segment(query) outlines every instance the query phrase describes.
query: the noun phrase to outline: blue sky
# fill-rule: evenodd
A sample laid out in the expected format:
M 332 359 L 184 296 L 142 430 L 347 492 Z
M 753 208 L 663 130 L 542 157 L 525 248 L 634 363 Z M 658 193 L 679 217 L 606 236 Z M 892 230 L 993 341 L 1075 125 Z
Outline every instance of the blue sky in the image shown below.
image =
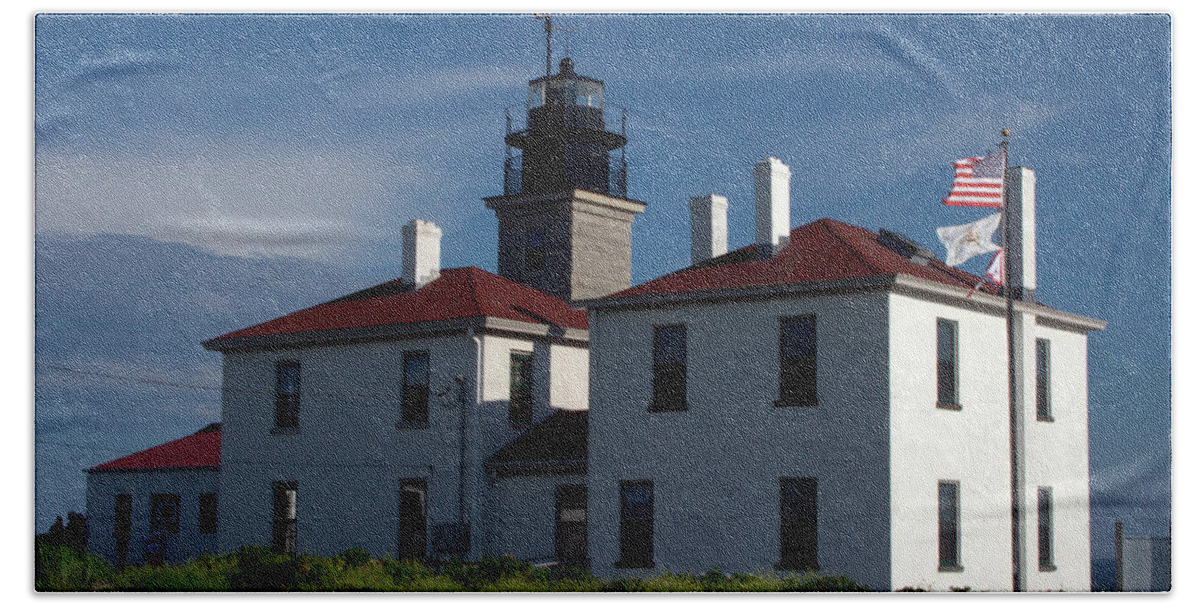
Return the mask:
M 830 217 L 869 228 L 898 230 L 941 253 L 933 229 L 978 218 L 978 211 L 941 207 L 954 158 L 984 152 L 997 141 L 1000 127 L 1013 129 L 1011 161 L 1038 171 L 1039 299 L 1055 307 L 1110 321 L 1091 343 L 1091 425 L 1093 492 L 1108 502 L 1096 509 L 1097 556 L 1110 544 L 1111 515 L 1132 523 L 1135 533 L 1166 533 L 1170 499 L 1171 305 L 1171 21 L 1162 15 L 910 15 L 657 15 L 563 16 L 578 72 L 607 82 L 607 102 L 629 112 L 629 196 L 650 203 L 634 227 L 634 281 L 643 281 L 688 264 L 687 197 L 712 192 L 730 197 L 730 247 L 749 243 L 753 235 L 751 166 L 765 156 L 778 156 L 792 167 L 792 224 Z M 35 51 L 35 220 L 38 235 L 136 235 L 227 256 L 315 262 L 381 281 L 399 274 L 399 226 L 415 216 L 435 221 L 444 228 L 443 265 L 495 268 L 495 218 L 479 199 L 502 192 L 504 108 L 523 108 L 526 81 L 544 70 L 541 26 L 527 15 L 287 16 L 68 16 L 38 18 Z M 113 439 L 131 451 L 148 446 L 132 433 Z M 179 342 L 180 354 L 200 349 L 195 341 Z

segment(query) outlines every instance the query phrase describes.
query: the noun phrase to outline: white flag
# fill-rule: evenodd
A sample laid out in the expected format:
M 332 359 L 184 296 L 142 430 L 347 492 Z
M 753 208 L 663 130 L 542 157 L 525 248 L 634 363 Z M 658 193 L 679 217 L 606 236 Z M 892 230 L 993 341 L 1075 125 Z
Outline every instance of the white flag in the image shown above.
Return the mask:
M 972 223 L 955 226 L 937 228 L 938 237 L 947 249 L 946 264 L 950 266 L 957 266 L 977 255 L 994 251 L 1001 249 L 992 242 L 992 238 L 999 225 L 1001 214 L 997 213 Z
M 1004 285 L 1004 271 L 1005 259 L 1004 250 L 1000 249 L 993 257 L 983 276 L 986 279 L 997 285 Z

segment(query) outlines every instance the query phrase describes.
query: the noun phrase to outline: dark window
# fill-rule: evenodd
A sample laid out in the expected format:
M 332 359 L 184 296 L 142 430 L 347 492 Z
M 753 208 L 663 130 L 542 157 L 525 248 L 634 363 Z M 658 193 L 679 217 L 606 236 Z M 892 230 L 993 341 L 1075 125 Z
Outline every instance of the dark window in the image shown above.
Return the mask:
M 527 234 L 527 240 L 525 252 L 525 268 L 527 272 L 539 272 L 545 269 L 546 260 L 545 239 L 545 233 L 541 231 L 532 231 Z
M 819 569 L 817 557 L 818 544 L 817 529 L 817 480 L 813 478 L 780 478 L 780 568 L 792 570 L 814 570 Z
M 533 414 L 532 384 L 533 378 L 533 359 L 531 354 L 513 352 L 510 358 L 510 389 L 509 422 L 516 425 L 524 425 L 532 422 Z
M 556 490 L 556 527 L 555 532 L 556 560 L 565 563 L 583 565 L 587 563 L 587 489 L 585 485 L 557 485 Z
M 217 533 L 217 509 L 218 505 L 216 493 L 204 493 L 199 495 L 199 533 Z
M 424 479 L 401 480 L 399 502 L 398 555 L 400 559 L 422 559 L 426 557 L 427 539 L 427 512 L 426 507 L 427 485 Z
M 687 409 L 686 390 L 687 361 L 686 356 L 687 339 L 685 326 L 657 327 L 654 331 L 653 362 L 653 399 L 649 411 L 679 411 Z
M 300 361 L 279 361 L 276 367 L 276 405 L 275 422 L 277 428 L 298 428 L 301 391 Z
M 180 496 L 175 494 L 151 494 L 150 527 L 150 532 L 179 533 Z
M 410 352 L 404 354 L 403 373 L 402 414 L 401 421 L 410 423 L 428 423 L 429 383 L 429 357 L 427 352 Z
M 1054 567 L 1053 550 L 1053 527 L 1052 496 L 1051 489 L 1047 487 L 1040 487 L 1037 492 L 1038 508 L 1038 554 L 1039 566 L 1045 568 Z
M 114 523 L 113 538 L 122 539 L 128 540 L 131 536 L 132 514 L 132 494 L 119 494 L 115 498 Z
M 1045 339 L 1036 339 L 1036 410 L 1038 420 L 1052 421 L 1051 404 L 1050 353 L 1050 342 Z
M 957 406 L 959 402 L 958 397 L 958 335 L 956 322 L 944 319 L 937 319 L 937 401 L 939 405 Z
M 653 483 L 649 481 L 630 481 L 621 483 L 620 490 L 621 507 L 620 532 L 620 557 L 615 567 L 634 568 L 646 568 L 653 567 L 653 544 L 654 510 Z
M 780 323 L 780 373 L 779 406 L 817 406 L 816 373 L 816 318 L 811 316 L 782 319 Z
M 296 482 L 274 482 L 273 487 L 273 514 L 272 547 L 277 553 L 295 554 L 297 550 L 297 491 L 298 487 Z
M 959 486 L 958 482 L 938 482 L 938 543 L 939 569 L 957 570 L 961 568 L 960 555 L 960 519 Z

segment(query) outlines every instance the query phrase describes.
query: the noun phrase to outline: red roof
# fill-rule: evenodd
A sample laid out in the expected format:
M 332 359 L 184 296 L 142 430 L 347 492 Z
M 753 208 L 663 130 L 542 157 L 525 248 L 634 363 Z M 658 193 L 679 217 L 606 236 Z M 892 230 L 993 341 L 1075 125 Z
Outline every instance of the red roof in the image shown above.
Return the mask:
M 412 323 L 479 317 L 495 317 L 540 324 L 586 329 L 588 320 L 586 311 L 572 309 L 565 300 L 474 267 L 443 269 L 440 277 L 417 290 L 408 289 L 400 280 L 395 280 L 334 300 L 221 336 L 215 340 Z
M 220 461 L 221 431 L 219 425 L 214 424 L 194 434 L 135 453 L 91 468 L 90 471 L 100 471 L 213 467 L 219 467 Z
M 877 275 L 905 274 L 970 290 L 980 281 L 979 277 L 946 265 L 935 259 L 923 264 L 914 261 L 881 243 L 879 235 L 866 229 L 829 219 L 822 219 L 791 230 L 789 244 L 773 256 L 757 256 L 755 244 L 710 260 L 632 287 L 608 297 L 662 294 L 867 277 Z M 997 293 L 995 286 L 986 283 L 980 290 L 993 294 Z

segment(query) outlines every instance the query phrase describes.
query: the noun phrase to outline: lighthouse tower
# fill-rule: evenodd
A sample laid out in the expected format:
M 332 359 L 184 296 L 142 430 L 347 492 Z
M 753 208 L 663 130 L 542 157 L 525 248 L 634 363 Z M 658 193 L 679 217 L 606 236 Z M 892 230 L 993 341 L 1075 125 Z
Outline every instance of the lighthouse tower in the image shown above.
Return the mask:
M 624 116 L 620 116 L 621 132 L 610 131 L 606 123 L 605 95 L 604 82 L 576 74 L 570 57 L 560 60 L 559 71 L 530 81 L 524 126 L 514 127 L 510 119 L 506 133 L 505 194 L 483 199 L 499 220 L 498 267 L 500 275 L 570 301 L 600 297 L 631 286 L 631 233 L 633 218 L 645 209 L 645 203 L 626 198 Z

